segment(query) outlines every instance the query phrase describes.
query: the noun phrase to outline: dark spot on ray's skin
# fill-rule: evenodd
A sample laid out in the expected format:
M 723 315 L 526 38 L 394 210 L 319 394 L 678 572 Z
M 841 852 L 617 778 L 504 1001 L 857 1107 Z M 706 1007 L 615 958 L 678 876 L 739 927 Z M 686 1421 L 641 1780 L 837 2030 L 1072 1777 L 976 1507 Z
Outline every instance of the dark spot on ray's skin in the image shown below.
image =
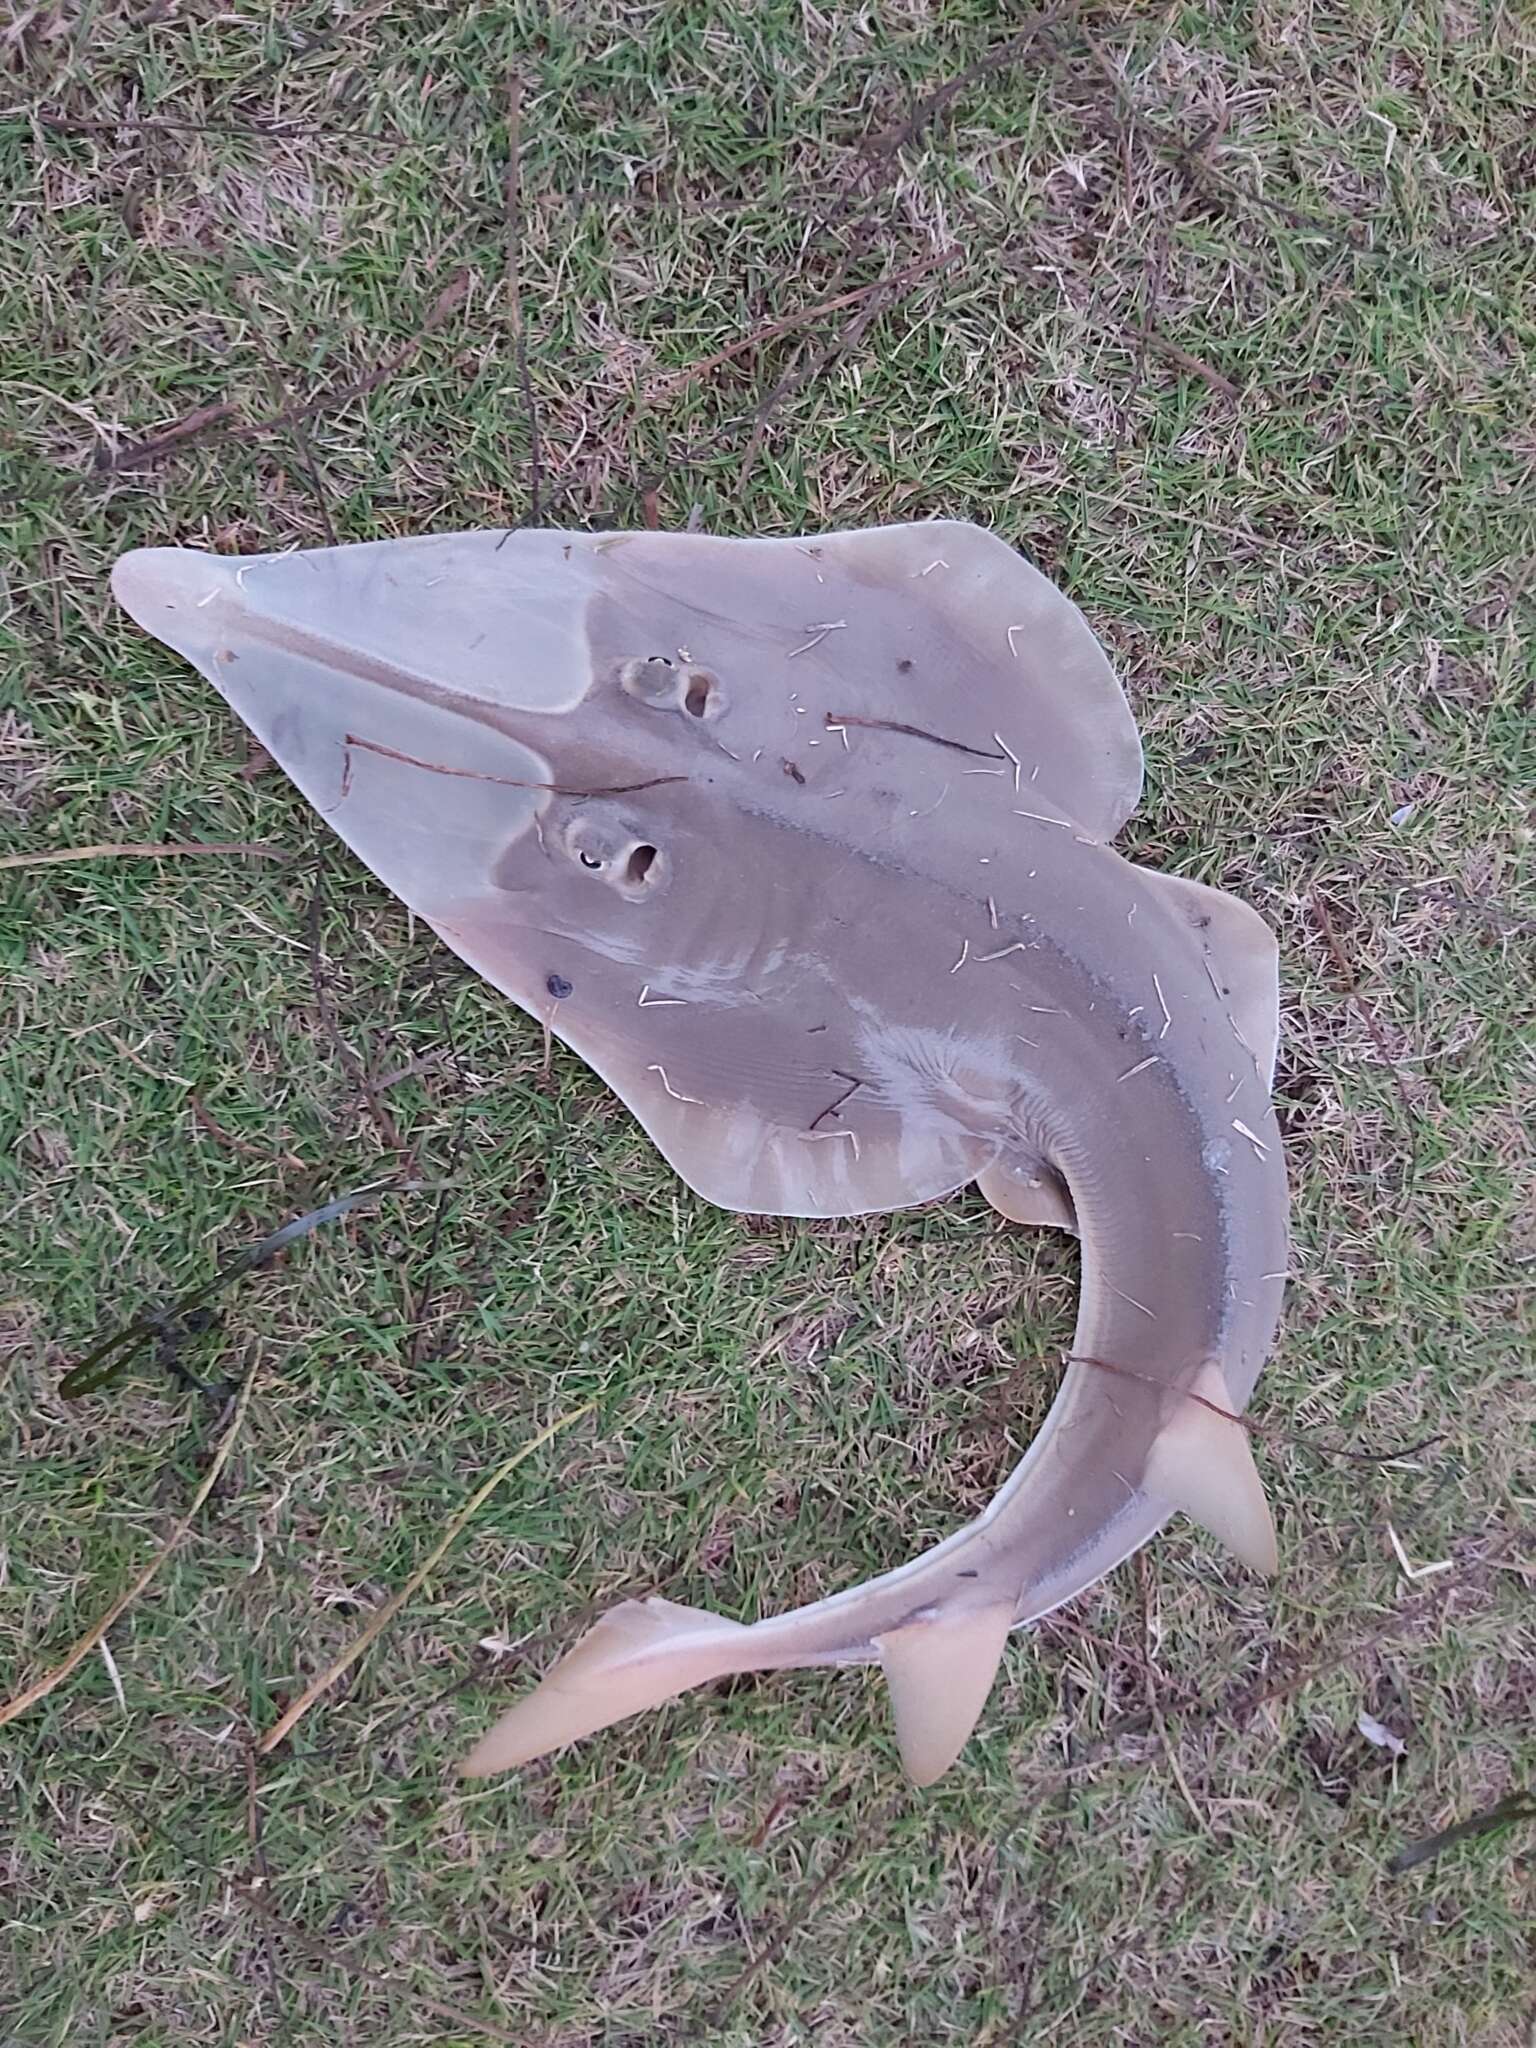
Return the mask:
M 570 980 L 559 974 L 553 973 L 546 978 L 546 988 L 549 995 L 556 1000 L 562 1000 L 569 997 L 573 992 L 573 985 Z
M 807 1027 L 807 1035 L 813 1035 L 813 1034 L 826 1031 L 829 1027 L 824 1023 L 811 1027 Z
M 968 1579 L 973 1580 L 979 1577 L 979 1573 L 975 1570 L 959 1570 L 956 1575 L 959 1579 Z
M 803 773 L 795 763 L 786 758 L 781 761 L 782 771 L 799 786 L 805 786 L 806 779 Z
M 910 658 L 900 658 L 896 664 L 898 673 L 903 674 L 910 673 L 914 665 Z

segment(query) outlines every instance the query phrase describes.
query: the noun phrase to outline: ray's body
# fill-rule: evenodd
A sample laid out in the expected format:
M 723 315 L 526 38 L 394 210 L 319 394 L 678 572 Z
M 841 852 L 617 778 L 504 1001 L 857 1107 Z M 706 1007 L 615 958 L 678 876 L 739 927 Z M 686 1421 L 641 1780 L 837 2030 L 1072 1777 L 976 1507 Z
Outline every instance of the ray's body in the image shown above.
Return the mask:
M 1131 866 L 1107 845 L 1140 789 L 1140 747 L 1118 686 L 1077 610 L 992 536 L 940 524 L 797 542 L 728 542 L 685 536 L 462 535 L 234 566 L 172 552 L 125 558 L 117 589 L 136 617 L 200 664 L 344 837 L 470 963 L 565 1038 L 618 1090 L 690 1185 L 727 1207 L 816 1216 L 898 1208 L 976 1180 L 1002 1214 L 1079 1229 L 1085 1254 L 1075 1357 L 1036 1442 L 984 1515 L 915 1562 L 818 1604 L 748 1627 L 657 1600 L 613 1611 L 480 1746 L 468 1768 L 496 1770 L 727 1671 L 880 1657 L 891 1679 L 904 1755 L 920 1780 L 945 1768 L 980 1710 L 1007 1632 L 1089 1585 L 1184 1506 L 1262 1568 L 1273 1542 L 1244 1432 L 1215 1411 L 1244 1405 L 1274 1336 L 1286 1260 L 1284 1170 L 1268 1097 L 1276 1015 L 1274 945 L 1261 921 L 1226 895 Z

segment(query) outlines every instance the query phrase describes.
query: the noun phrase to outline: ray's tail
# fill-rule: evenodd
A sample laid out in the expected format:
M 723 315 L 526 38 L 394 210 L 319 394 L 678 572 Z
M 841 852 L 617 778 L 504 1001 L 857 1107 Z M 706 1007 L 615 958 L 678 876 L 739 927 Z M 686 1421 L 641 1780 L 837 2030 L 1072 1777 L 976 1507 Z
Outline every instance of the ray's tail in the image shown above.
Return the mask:
M 1049 1415 L 1028 1451 L 982 1515 L 909 1564 L 788 1614 L 746 1625 L 659 1598 L 626 1602 L 601 1619 L 475 1747 L 462 1768 L 477 1777 L 508 1769 L 700 1685 L 737 1673 L 831 1663 L 879 1661 L 888 1680 L 902 1761 L 917 1784 L 932 1782 L 955 1760 L 983 1709 L 1010 1630 L 1051 1611 L 1099 1579 L 1183 1510 L 1259 1573 L 1276 1568 L 1275 1534 L 1247 1432 L 1238 1417 L 1274 1328 L 1279 1273 L 1233 1269 L 1228 1228 L 1213 1210 L 1200 1232 L 1170 1234 L 1153 1206 L 1095 1186 L 1091 1173 L 1072 1184 L 1085 1247 L 1082 1294 L 1072 1359 Z M 1284 1257 L 1283 1185 L 1266 1189 L 1276 1225 L 1246 1232 L 1245 1265 Z

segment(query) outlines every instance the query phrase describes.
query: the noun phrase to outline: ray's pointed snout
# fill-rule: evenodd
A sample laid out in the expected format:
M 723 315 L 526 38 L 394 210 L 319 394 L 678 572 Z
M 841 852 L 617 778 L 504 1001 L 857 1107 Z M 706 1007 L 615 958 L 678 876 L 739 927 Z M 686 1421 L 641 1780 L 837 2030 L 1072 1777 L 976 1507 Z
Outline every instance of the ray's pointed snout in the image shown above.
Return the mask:
M 236 588 L 236 565 L 224 558 L 196 550 L 167 547 L 136 549 L 119 558 L 112 569 L 111 586 L 114 598 L 136 622 L 158 638 L 184 652 L 211 637 L 205 615 L 214 608 L 213 600 Z
M 237 659 L 247 659 L 242 632 L 326 669 L 342 666 L 394 688 L 399 676 L 510 711 L 561 712 L 580 704 L 593 679 L 586 623 L 602 556 L 553 530 L 524 530 L 511 534 L 453 534 L 234 557 L 175 547 L 135 550 L 118 559 L 112 574 L 113 595 L 139 624 L 205 669 L 214 650 L 232 642 Z

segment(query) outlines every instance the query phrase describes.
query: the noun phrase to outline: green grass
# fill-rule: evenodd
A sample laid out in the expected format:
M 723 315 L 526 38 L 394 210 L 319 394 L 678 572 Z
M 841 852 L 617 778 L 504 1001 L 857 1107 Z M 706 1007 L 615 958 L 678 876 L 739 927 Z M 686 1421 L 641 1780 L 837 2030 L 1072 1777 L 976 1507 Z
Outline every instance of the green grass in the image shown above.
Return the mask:
M 216 1437 L 221 1404 L 143 1363 L 119 1389 L 70 1407 L 56 1383 L 97 1334 L 194 1283 L 278 1221 L 398 1164 L 352 1073 L 368 1066 L 421 1177 L 457 1184 L 432 1253 L 433 1195 L 394 1197 L 240 1284 L 187 1364 L 211 1381 L 260 1372 L 242 1439 L 195 1532 L 110 1639 L 125 1703 L 99 1654 L 1 1738 L 6 2042 L 473 2042 L 425 1999 L 537 2044 L 1402 2041 L 1512 2048 L 1531 2028 L 1529 1825 L 1388 1878 L 1395 1850 L 1536 1780 L 1529 1175 L 1533 512 L 1532 31 L 1495 6 L 1138 7 L 1069 14 L 1015 64 L 969 71 L 1006 33 L 981 0 L 854 11 L 597 1 L 583 8 L 28 8 L 1 45 L 0 826 L 16 852 L 135 840 L 262 841 L 286 857 L 97 860 L 0 874 L 4 1412 L 0 1672 L 17 1684 L 63 1653 L 186 1505 Z M 106 576 L 121 548 L 165 539 L 251 550 L 527 518 L 530 441 L 506 292 L 507 80 L 522 74 L 520 283 L 549 521 L 680 525 L 771 532 L 936 514 L 978 517 L 1016 540 L 1084 605 L 1123 668 L 1147 742 L 1150 787 L 1126 851 L 1243 893 L 1280 931 L 1286 1000 L 1280 1076 L 1301 1270 L 1255 1412 L 1279 1432 L 1431 1448 L 1381 1466 L 1268 1447 L 1286 1567 L 1261 1588 L 1184 1525 L 1011 1651 L 976 1744 L 934 1792 L 904 1790 L 875 1677 L 807 1673 L 697 1696 L 512 1778 L 466 1789 L 448 1766 L 587 1610 L 646 1587 L 747 1616 L 900 1561 L 985 1501 L 1043 1411 L 1075 1298 L 1071 1248 L 999 1226 L 975 1194 L 898 1217 L 815 1227 L 715 1213 L 691 1200 L 599 1083 L 439 950 L 339 849 L 278 774 L 245 775 L 246 742 L 206 686 L 113 610 Z M 485 1471 L 554 1414 L 594 1396 L 599 1408 L 509 1481 L 373 1654 L 247 1782 L 247 1743 L 402 1580 Z M 676 379 L 758 328 L 954 248 L 952 267 Z M 92 461 L 224 400 L 237 412 L 130 475 L 93 476 Z M 243 428 L 399 358 L 359 400 L 319 404 L 303 432 Z M 860 184 L 861 149 L 954 79 L 961 88 Z M 232 1886 L 263 1870 L 274 1909 L 330 1960 L 263 1921 Z M 159 118 L 183 130 L 34 127 L 26 109 L 77 122 Z M 1356 1732 L 1365 1710 L 1403 1736 L 1398 1763 Z M 762 400 L 798 369 L 746 466 Z M 457 271 L 464 299 L 409 347 Z M 1387 1525 L 1415 1560 L 1453 1568 L 1409 1583 Z

